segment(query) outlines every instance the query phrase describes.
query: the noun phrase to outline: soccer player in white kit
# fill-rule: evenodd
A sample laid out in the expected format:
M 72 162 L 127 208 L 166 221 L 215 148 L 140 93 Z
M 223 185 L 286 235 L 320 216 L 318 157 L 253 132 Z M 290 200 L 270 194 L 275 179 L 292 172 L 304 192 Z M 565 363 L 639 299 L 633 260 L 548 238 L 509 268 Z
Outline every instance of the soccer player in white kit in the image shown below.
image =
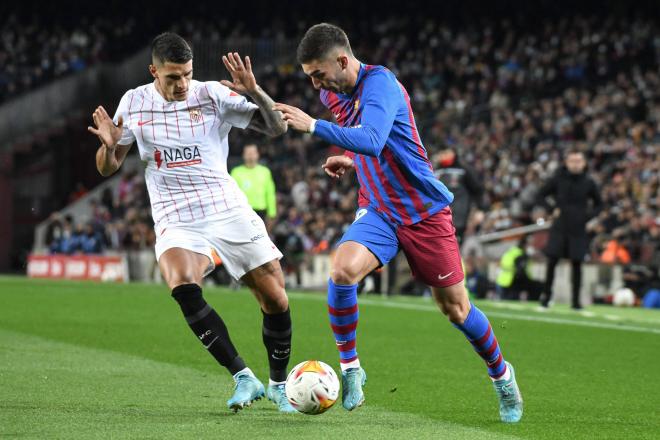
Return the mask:
M 102 176 L 109 176 L 120 168 L 131 145 L 137 141 L 140 156 L 145 165 L 145 174 L 157 239 L 155 249 L 161 272 L 191 329 L 214 358 L 232 374 L 236 383 L 233 396 L 227 402 L 229 408 L 237 411 L 266 395 L 284 412 L 294 412 L 285 395 L 284 388 L 291 345 L 291 322 L 287 297 L 279 261 L 282 255 L 269 238 L 264 223 L 249 205 L 246 198 L 227 170 L 228 133 L 232 127 L 252 129 L 270 136 L 282 135 L 288 129 L 280 113 L 272 110 L 273 101 L 256 83 L 249 57 L 243 61 L 237 52 L 222 57 L 233 81 L 203 82 L 192 80 L 192 50 L 183 38 L 173 33 L 163 33 L 152 42 L 152 64 L 148 67 L 155 81 L 125 92 L 112 120 L 102 106 L 93 113 L 94 127 L 87 128 L 102 142 L 96 156 L 96 165 Z M 230 274 L 250 287 L 261 307 L 263 315 L 263 340 L 268 354 L 270 377 L 267 391 L 242 360 L 232 342 L 222 319 L 202 297 L 201 279 L 213 269 L 219 257 Z

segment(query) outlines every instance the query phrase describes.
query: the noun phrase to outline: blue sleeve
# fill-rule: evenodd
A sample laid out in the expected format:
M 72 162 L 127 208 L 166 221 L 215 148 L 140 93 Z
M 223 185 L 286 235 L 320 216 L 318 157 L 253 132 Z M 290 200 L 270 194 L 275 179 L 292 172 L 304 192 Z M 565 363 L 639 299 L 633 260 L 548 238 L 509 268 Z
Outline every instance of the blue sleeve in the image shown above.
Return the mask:
M 335 144 L 355 153 L 371 156 L 378 156 L 383 148 L 392 128 L 397 112 L 399 101 L 402 97 L 401 91 L 395 78 L 390 74 L 384 71 L 370 75 L 365 81 L 361 98 L 363 106 L 360 125 L 352 127 L 341 127 L 336 124 L 323 120 L 318 120 L 313 134 L 330 143 Z

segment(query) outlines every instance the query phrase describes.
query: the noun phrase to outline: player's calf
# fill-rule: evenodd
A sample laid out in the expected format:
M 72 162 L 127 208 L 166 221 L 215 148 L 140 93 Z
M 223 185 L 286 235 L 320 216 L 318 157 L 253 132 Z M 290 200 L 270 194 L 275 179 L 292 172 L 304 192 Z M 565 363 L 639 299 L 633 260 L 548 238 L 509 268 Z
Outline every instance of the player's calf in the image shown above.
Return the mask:
M 172 291 L 172 295 L 179 305 L 190 328 L 210 354 L 233 375 L 246 368 L 245 363 L 239 355 L 229 336 L 227 328 L 223 320 L 217 313 L 203 298 L 201 287 L 196 284 L 185 284 L 175 287 Z
M 345 371 L 352 368 L 359 368 L 360 365 L 356 347 L 356 331 L 358 323 L 359 311 L 357 300 L 357 284 L 347 285 L 338 285 L 331 278 L 328 283 L 328 310 L 331 326 L 340 355 L 340 360 L 341 370 Z
M 284 393 L 284 387 L 287 375 L 287 366 L 290 358 L 292 329 L 289 309 L 287 308 L 285 312 L 270 314 L 263 312 L 263 323 L 262 330 L 263 342 L 267 351 L 270 370 L 270 376 L 267 395 L 269 399 L 275 403 L 282 412 L 296 412 L 288 402 Z
M 501 420 L 505 422 L 517 422 L 522 416 L 522 398 L 511 367 L 505 360 L 501 352 L 500 347 L 492 327 L 486 315 L 468 300 L 463 283 L 445 288 L 434 288 L 434 296 L 443 313 L 447 316 L 454 326 L 461 331 L 472 345 L 477 354 L 483 359 L 486 364 L 489 376 L 493 381 L 500 403 L 500 412 Z

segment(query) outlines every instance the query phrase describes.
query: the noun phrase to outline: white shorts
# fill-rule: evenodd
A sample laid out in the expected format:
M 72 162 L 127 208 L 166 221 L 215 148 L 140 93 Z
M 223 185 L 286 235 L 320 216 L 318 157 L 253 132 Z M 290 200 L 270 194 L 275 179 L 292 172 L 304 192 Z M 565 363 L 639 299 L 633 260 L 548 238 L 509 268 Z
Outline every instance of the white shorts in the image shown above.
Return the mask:
M 231 276 L 237 280 L 244 276 L 247 272 L 273 260 L 282 258 L 282 254 L 269 238 L 264 222 L 252 209 L 237 209 L 237 214 L 226 218 L 195 222 L 188 225 L 182 225 L 168 226 L 158 234 L 155 246 L 155 251 L 157 260 L 167 250 L 173 248 L 182 248 L 207 256 L 210 262 L 203 276 L 207 276 L 215 267 L 216 261 L 214 254 L 220 258 Z

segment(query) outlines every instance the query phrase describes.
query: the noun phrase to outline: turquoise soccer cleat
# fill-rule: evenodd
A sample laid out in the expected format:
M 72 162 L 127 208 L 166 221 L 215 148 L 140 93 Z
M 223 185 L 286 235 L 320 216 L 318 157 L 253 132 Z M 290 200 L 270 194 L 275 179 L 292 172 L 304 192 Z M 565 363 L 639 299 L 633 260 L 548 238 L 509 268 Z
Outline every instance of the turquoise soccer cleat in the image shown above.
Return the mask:
M 272 401 L 277 405 L 280 412 L 287 413 L 294 413 L 298 412 L 289 402 L 286 396 L 284 384 L 277 384 L 275 385 L 269 385 L 266 393 L 268 400 Z
M 501 421 L 507 423 L 515 423 L 519 421 L 523 414 L 523 400 L 515 378 L 515 373 L 512 365 L 507 362 L 505 363 L 510 372 L 510 376 L 509 380 L 496 380 L 493 382 L 499 401 L 499 408 Z
M 255 401 L 261 399 L 265 394 L 264 386 L 257 378 L 250 374 L 247 373 L 241 374 L 237 377 L 233 395 L 227 402 L 228 408 L 236 412 L 251 405 Z
M 367 379 L 366 373 L 363 368 L 350 368 L 342 372 L 342 405 L 346 410 L 351 411 L 363 404 L 365 399 L 362 388 L 365 384 Z

